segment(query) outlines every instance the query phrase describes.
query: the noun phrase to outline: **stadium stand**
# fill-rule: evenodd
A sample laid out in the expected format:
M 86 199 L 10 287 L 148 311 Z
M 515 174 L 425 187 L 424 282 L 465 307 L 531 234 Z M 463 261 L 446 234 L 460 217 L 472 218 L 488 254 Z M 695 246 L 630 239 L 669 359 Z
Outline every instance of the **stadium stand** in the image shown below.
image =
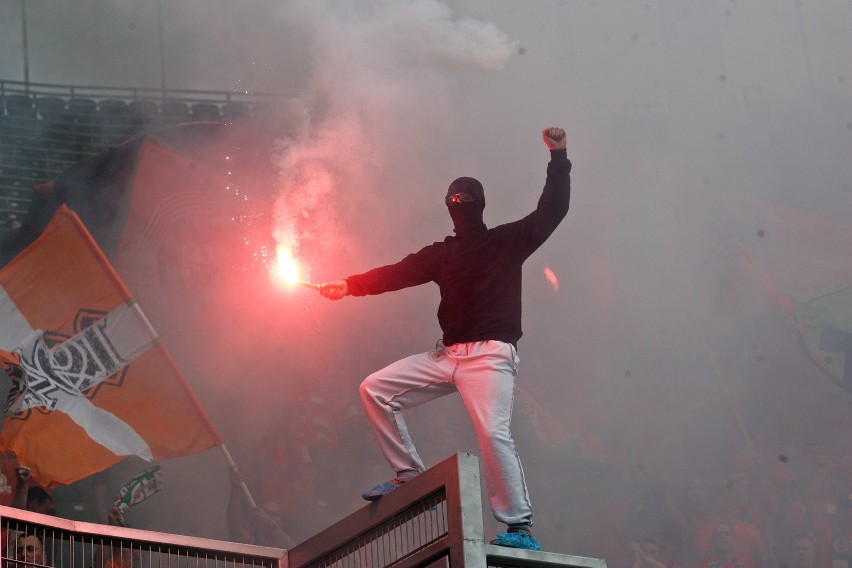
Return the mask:
M 63 119 L 67 109 L 67 105 L 66 101 L 58 97 L 40 97 L 35 100 L 36 108 L 39 115 L 45 122 L 57 122 Z
M 0 80 L 0 228 L 12 219 L 24 220 L 36 185 L 52 180 L 70 166 L 97 155 L 130 138 L 189 121 L 236 121 L 252 119 L 261 104 L 279 104 L 280 97 L 264 94 L 240 95 L 233 92 L 123 88 L 85 87 Z
M 173 100 L 165 100 L 160 105 L 160 120 L 162 124 L 169 125 L 185 121 L 189 118 L 189 105 L 183 101 Z
M 191 108 L 192 118 L 196 120 L 220 120 L 222 116 L 218 105 L 211 103 L 194 103 Z

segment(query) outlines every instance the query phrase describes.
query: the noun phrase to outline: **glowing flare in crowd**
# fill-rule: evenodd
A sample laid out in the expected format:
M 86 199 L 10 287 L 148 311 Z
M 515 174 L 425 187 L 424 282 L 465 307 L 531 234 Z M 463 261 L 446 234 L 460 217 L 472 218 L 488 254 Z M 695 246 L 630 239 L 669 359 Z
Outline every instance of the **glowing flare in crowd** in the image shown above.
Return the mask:
M 544 273 L 547 279 L 550 283 L 555 291 L 559 291 L 559 280 L 550 268 L 551 267 L 544 267 Z

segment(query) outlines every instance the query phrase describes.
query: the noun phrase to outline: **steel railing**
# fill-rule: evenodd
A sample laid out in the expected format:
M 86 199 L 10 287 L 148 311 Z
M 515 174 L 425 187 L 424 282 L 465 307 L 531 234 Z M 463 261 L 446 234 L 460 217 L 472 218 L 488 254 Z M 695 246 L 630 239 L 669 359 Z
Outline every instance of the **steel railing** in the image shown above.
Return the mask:
M 488 544 L 485 538 L 481 497 L 479 460 L 474 454 L 455 454 L 404 485 L 288 551 L 289 568 L 418 568 L 429 566 L 442 566 L 456 568 L 553 568 L 562 567 L 607 568 L 604 560 L 553 553 L 511 549 Z
M 545 552 L 512 549 L 488 544 L 484 538 L 479 463 L 473 454 L 455 454 L 409 482 L 287 551 L 276 549 L 61 519 L 8 507 L 0 507 L 0 564 L 10 568 L 411 568 L 439 567 L 454 568 L 606 568 L 605 560 Z M 46 557 L 25 559 L 15 546 L 34 536 L 47 552 Z
M 284 568 L 286 551 L 277 549 L 198 538 L 68 520 L 3 506 L 0 506 L 0 563 L 9 568 Z M 45 553 L 31 558 L 25 555 L 27 545 L 41 547 Z

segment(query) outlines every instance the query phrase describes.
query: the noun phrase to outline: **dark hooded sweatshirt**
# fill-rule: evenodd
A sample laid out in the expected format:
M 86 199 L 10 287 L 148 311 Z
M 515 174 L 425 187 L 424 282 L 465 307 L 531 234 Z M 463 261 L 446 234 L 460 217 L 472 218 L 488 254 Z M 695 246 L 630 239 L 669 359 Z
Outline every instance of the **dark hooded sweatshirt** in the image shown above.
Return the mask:
M 565 149 L 552 151 L 545 185 L 535 210 L 522 219 L 489 229 L 480 224 L 475 230 L 461 232 L 425 247 L 394 264 L 381 267 L 346 278 L 349 294 L 356 296 L 373 295 L 431 282 L 439 284 L 441 299 L 437 313 L 445 345 L 466 342 L 497 340 L 516 345 L 522 334 L 521 324 L 522 314 L 522 264 L 552 233 L 567 213 L 569 206 L 571 165 Z

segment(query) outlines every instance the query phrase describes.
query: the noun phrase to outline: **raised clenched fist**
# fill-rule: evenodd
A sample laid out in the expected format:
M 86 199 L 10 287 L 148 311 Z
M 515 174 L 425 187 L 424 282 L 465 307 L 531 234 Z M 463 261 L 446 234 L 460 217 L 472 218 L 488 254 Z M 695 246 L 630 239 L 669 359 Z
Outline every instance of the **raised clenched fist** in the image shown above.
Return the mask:
M 543 130 L 542 137 L 549 150 L 557 150 L 566 148 L 566 133 L 562 128 L 554 127 L 550 127 Z

